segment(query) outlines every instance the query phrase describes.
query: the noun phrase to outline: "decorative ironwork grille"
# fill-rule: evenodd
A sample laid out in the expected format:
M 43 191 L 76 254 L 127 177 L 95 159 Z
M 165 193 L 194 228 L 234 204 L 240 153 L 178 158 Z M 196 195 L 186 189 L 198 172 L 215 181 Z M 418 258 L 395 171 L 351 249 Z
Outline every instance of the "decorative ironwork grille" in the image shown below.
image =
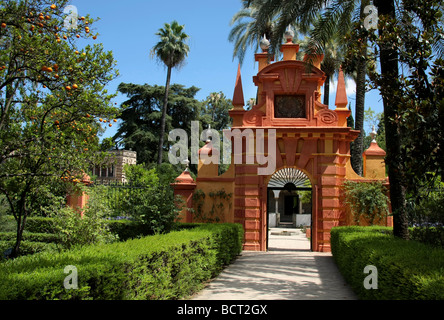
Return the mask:
M 269 182 L 268 187 L 271 188 L 285 188 L 287 184 L 291 183 L 297 188 L 311 188 L 311 184 L 309 179 L 306 174 L 299 170 L 294 168 L 285 168 L 280 170 L 273 174 Z

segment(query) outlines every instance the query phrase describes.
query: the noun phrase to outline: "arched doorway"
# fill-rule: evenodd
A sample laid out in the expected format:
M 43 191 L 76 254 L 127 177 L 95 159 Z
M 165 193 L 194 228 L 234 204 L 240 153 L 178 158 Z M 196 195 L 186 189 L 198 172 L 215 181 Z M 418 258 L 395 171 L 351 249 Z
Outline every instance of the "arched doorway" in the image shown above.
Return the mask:
M 271 228 L 310 228 L 312 231 L 312 185 L 307 175 L 302 171 L 295 168 L 284 168 L 275 172 L 271 177 L 267 186 L 267 231 Z M 269 246 L 268 235 L 267 237 L 267 251 Z

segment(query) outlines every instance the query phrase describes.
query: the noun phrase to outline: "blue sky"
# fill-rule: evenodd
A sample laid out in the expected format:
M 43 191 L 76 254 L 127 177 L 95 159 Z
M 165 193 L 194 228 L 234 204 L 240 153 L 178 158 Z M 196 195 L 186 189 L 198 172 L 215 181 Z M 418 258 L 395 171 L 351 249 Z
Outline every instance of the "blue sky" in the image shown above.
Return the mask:
M 104 44 L 105 49 L 113 51 L 120 77 L 112 82 L 107 89 L 114 93 L 121 82 L 128 82 L 138 84 L 165 85 L 166 77 L 166 69 L 154 59 L 150 58 L 150 49 L 159 41 L 155 34 L 164 23 L 176 20 L 185 27 L 185 31 L 190 37 L 189 43 L 190 52 L 185 64 L 181 69 L 173 71 L 171 82 L 201 88 L 196 97 L 199 101 L 205 99 L 210 93 L 222 91 L 230 100 L 233 95 L 238 63 L 233 57 L 233 44 L 228 41 L 228 35 L 231 29 L 230 21 L 233 16 L 241 7 L 241 0 L 226 0 L 222 1 L 208 0 L 171 0 L 167 1 L 139 0 L 72 0 L 71 4 L 77 7 L 80 16 L 90 15 L 94 18 L 101 18 L 93 26 L 93 31 L 100 34 L 96 41 Z M 257 65 L 254 61 L 254 52 L 250 50 L 247 54 L 241 69 L 244 94 L 245 101 L 256 96 L 256 90 L 252 78 L 257 72 Z M 370 107 L 377 112 L 382 112 L 382 101 L 378 91 L 373 91 L 366 96 L 366 108 Z M 348 86 L 348 97 L 354 109 L 355 95 L 354 86 L 351 82 Z M 120 105 L 126 97 L 119 94 L 114 101 Z M 332 91 L 330 108 L 334 108 L 335 92 Z M 105 136 L 110 136 L 114 134 L 116 127 L 107 130 Z M 335 91 L 336 84 L 332 84 Z

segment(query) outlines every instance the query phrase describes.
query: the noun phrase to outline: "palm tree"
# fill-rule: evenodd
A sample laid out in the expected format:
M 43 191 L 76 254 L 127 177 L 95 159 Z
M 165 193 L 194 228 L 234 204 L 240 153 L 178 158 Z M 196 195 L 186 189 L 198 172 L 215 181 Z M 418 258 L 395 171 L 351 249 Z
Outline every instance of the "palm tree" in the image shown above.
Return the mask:
M 310 56 L 314 56 L 317 53 L 325 55 L 321 64 L 321 70 L 325 73 L 326 77 L 324 85 L 324 91 L 323 104 L 329 106 L 330 86 L 330 82 L 333 76 L 338 73 L 344 59 L 343 54 L 343 49 L 338 37 L 333 37 L 329 39 L 321 46 L 318 45 L 313 37 L 306 37 L 301 43 L 301 54 L 309 55 L 307 61 L 310 62 Z
M 239 63 L 242 65 L 248 47 L 253 48 L 256 53 L 259 48 L 260 37 L 264 36 L 269 40 L 272 34 L 273 24 L 270 20 L 263 24 L 258 29 L 258 23 L 255 21 L 260 7 L 264 1 L 262 0 L 257 0 L 249 6 L 246 5 L 234 15 L 230 23 L 233 27 L 229 34 L 229 41 L 234 43 L 233 58 L 237 57 L 239 59 Z
M 179 25 L 178 21 L 173 21 L 171 24 L 165 23 L 163 28 L 160 29 L 156 34 L 161 39 L 153 48 L 151 52 L 151 56 L 156 56 L 158 60 L 162 62 L 167 68 L 167 75 L 164 100 L 161 121 L 161 126 L 159 138 L 157 163 L 161 165 L 163 158 L 163 149 L 165 130 L 165 121 L 168 105 L 168 97 L 170 86 L 171 75 L 172 69 L 182 65 L 189 52 L 189 46 L 185 43 L 189 36 L 183 32 L 184 28 L 184 25 Z
M 267 0 L 257 0 L 248 4 L 248 1 L 243 1 L 244 5 L 242 9 L 235 14 L 231 20 L 230 25 L 233 26 L 229 34 L 229 41 L 234 43 L 233 58 L 237 57 L 239 59 L 239 63 L 242 65 L 247 49 L 252 48 L 256 52 L 259 50 L 261 38 L 271 39 L 274 35 L 275 31 L 275 21 L 278 17 L 270 16 L 267 21 L 257 22 L 258 16 L 260 10 Z M 294 30 L 298 30 L 296 24 L 290 23 Z M 298 38 L 297 33 L 294 38 Z
M 405 239 L 409 238 L 408 224 L 406 206 L 406 188 L 404 185 L 404 179 L 402 167 L 402 155 L 401 151 L 402 139 L 398 122 L 393 120 L 397 115 L 399 106 L 390 99 L 394 92 L 389 86 L 381 88 L 384 110 L 384 120 L 386 139 L 387 156 L 385 160 L 388 168 L 388 174 L 390 182 L 390 198 L 393 214 L 393 230 L 394 236 Z M 395 47 L 381 46 L 379 55 L 380 61 L 381 75 L 387 79 L 399 77 L 398 65 L 399 61 L 398 52 Z M 394 0 L 375 0 L 374 4 L 377 8 L 380 17 L 385 16 L 385 18 L 396 19 L 396 8 Z M 382 36 L 389 30 L 385 30 L 380 24 L 378 32 Z

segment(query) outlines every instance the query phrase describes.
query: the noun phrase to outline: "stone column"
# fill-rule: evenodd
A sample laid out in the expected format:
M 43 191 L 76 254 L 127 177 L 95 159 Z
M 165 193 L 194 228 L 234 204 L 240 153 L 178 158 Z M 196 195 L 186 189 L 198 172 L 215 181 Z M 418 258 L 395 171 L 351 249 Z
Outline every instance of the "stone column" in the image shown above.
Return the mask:
M 174 196 L 180 195 L 183 199 L 185 203 L 182 208 L 181 212 L 177 220 L 179 222 L 192 223 L 192 215 L 189 209 L 191 209 L 193 205 L 192 202 L 192 197 L 194 192 L 196 188 L 196 183 L 189 173 L 188 167 L 181 175 L 176 178 L 174 183 L 171 184 L 174 190 Z

